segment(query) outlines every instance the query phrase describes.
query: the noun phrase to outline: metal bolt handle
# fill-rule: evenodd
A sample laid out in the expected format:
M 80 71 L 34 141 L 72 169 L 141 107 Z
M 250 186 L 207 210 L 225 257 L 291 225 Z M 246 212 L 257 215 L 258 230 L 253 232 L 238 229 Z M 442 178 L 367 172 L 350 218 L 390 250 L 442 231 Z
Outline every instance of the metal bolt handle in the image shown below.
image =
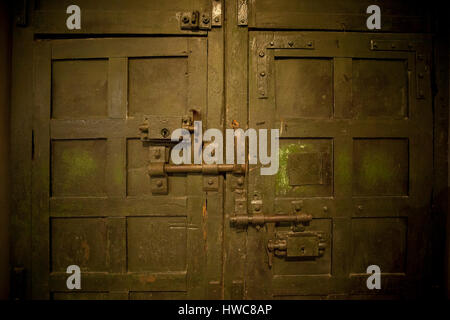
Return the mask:
M 148 167 L 148 171 L 150 176 L 163 176 L 168 173 L 196 173 L 213 174 L 217 174 L 225 172 L 231 172 L 243 174 L 246 170 L 246 164 L 214 164 L 210 165 L 202 164 L 192 164 L 176 165 L 164 163 L 163 162 L 159 163 L 155 162 L 156 163 L 151 163 Z
M 230 218 L 230 222 L 235 225 L 239 226 L 252 225 L 262 225 L 268 223 L 291 222 L 297 224 L 299 223 L 304 224 L 309 222 L 312 220 L 312 216 L 308 214 L 297 214 L 293 215 L 274 215 L 270 216 L 264 215 L 256 215 L 250 216 L 246 215 L 240 216 L 234 216 Z

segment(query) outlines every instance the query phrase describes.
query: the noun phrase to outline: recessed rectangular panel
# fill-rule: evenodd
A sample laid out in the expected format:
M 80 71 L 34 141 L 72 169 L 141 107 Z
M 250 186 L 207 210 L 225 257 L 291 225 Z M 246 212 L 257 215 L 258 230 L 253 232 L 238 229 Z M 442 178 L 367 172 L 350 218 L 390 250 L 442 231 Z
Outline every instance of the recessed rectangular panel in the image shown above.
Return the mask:
M 408 118 L 408 69 L 406 60 L 358 59 L 353 59 L 353 75 L 352 79 L 353 113 L 358 118 L 370 118 L 377 117 L 397 119 Z
M 352 256 L 351 273 L 366 273 L 367 267 L 371 265 L 376 265 L 380 267 L 382 273 L 405 273 L 407 238 L 407 218 L 356 218 L 352 220 Z
M 353 146 L 353 195 L 360 196 L 399 196 L 408 194 L 409 174 L 409 152 L 408 139 L 388 139 L 378 138 L 376 139 L 354 139 Z
M 276 107 L 280 118 L 331 118 L 333 111 L 333 67 L 331 59 L 308 58 L 279 58 L 275 60 L 276 102 Z
M 276 194 L 281 196 L 304 197 L 311 197 L 330 196 L 333 192 L 333 152 L 332 139 L 284 139 L 280 141 L 279 156 L 279 169 L 276 175 Z
M 287 167 L 289 179 L 289 185 L 293 186 L 310 185 L 322 185 L 324 181 L 323 176 L 324 176 L 323 171 L 323 158 L 328 156 L 318 152 L 308 153 L 295 153 L 289 154 Z
M 102 117 L 107 117 L 108 71 L 108 60 L 104 59 L 84 60 L 57 60 L 52 62 L 52 117 L 56 119 L 80 119 Z
M 152 115 L 179 116 L 183 115 L 187 112 L 188 82 L 188 59 L 181 57 L 166 57 L 162 58 L 135 58 L 129 59 L 129 106 L 128 113 L 130 116 L 141 115 Z
M 52 142 L 52 196 L 58 197 L 61 196 L 100 196 L 105 194 L 105 179 L 106 157 L 106 140 L 100 139 L 94 139 L 90 140 L 57 140 Z
M 182 271 L 186 270 L 187 230 L 187 222 L 185 217 L 137 217 L 127 219 L 127 243 L 128 271 L 133 272 L 138 272 L 142 271 L 151 272 L 159 272 Z
M 98 218 L 53 218 L 51 221 L 51 267 L 53 272 L 66 272 L 67 267 L 71 265 L 75 265 L 79 266 L 82 272 L 91 272 L 108 271 L 108 266 L 107 257 L 108 253 L 107 228 L 107 223 L 106 219 Z

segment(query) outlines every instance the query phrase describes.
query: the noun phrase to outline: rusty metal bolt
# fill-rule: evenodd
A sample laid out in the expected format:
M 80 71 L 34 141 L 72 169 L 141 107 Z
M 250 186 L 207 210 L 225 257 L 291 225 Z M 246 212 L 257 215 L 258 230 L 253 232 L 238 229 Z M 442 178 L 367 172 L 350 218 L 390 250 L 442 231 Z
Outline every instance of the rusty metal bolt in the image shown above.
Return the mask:
M 264 77 L 265 76 L 265 72 L 260 72 L 260 76 Z
M 208 22 L 210 21 L 208 17 L 204 17 L 203 19 L 203 23 L 206 24 L 210 23 Z
M 288 44 L 291 48 L 294 44 L 292 41 L 289 41 Z
M 359 211 L 363 210 L 363 206 L 362 205 L 358 205 L 357 209 L 358 207 L 358 210 L 361 210 Z
M 162 188 L 163 184 L 162 180 L 157 180 L 156 182 L 156 186 L 160 188 L 161 186 Z
M 328 207 L 326 206 L 324 206 L 323 209 L 326 213 L 328 211 Z
M 209 178 L 207 183 L 209 184 L 207 185 L 213 185 L 214 182 L 212 178 Z
M 237 183 L 240 187 L 241 186 L 244 184 L 244 178 L 243 177 L 239 177 L 237 181 Z
M 260 57 L 264 57 L 265 55 L 264 51 L 261 51 L 259 54 Z
M 274 46 L 274 42 L 272 41 L 270 41 L 270 46 Z
M 219 17 L 216 17 L 215 20 L 215 22 L 219 22 L 220 21 Z

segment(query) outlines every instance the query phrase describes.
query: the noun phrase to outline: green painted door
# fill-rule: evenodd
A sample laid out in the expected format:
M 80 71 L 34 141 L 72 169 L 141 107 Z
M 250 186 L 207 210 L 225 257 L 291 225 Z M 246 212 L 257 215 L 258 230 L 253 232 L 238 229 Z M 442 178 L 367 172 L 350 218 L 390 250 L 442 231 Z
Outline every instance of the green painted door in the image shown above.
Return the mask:
M 358 0 L 340 2 L 276 0 L 247 1 L 189 0 L 165 1 L 77 1 L 82 11 L 81 30 L 68 30 L 65 23 L 67 2 L 43 0 L 30 7 L 31 26 L 15 26 L 13 110 L 14 216 L 13 265 L 25 271 L 26 297 L 44 299 L 256 299 L 304 299 L 390 297 L 414 296 L 425 282 L 427 232 L 423 231 L 429 220 L 433 161 L 433 120 L 430 78 L 431 44 L 418 9 L 387 0 L 382 32 L 367 32 L 365 6 Z M 170 133 L 194 117 L 193 109 L 197 110 L 205 128 L 280 129 L 279 171 L 273 176 L 261 176 L 259 168 L 251 165 L 245 175 L 233 173 L 171 173 L 167 176 L 149 177 L 149 164 L 167 161 Z M 309 214 L 312 221 L 303 224 L 273 223 L 236 228 L 231 218 L 251 216 L 291 216 Z M 382 291 L 366 289 L 367 266 L 380 266 Z M 81 267 L 81 290 L 68 290 L 66 268 L 72 264 Z M 188 29 L 183 18 L 199 11 L 202 28 Z
M 271 215 L 304 213 L 312 215 L 311 223 L 305 225 L 279 224 L 270 223 L 259 229 L 248 227 L 246 290 L 246 298 L 315 298 L 389 296 L 413 296 L 420 291 L 426 245 L 424 227 L 428 219 L 432 182 L 432 114 L 429 70 L 430 44 L 426 37 L 399 35 L 377 35 L 364 33 L 306 32 L 255 32 L 250 34 L 249 101 L 249 126 L 253 128 L 278 128 L 280 132 L 280 168 L 275 176 L 260 176 L 258 170 L 249 169 L 249 213 Z M 366 285 L 367 269 L 372 264 L 381 268 L 381 290 L 369 290 Z
M 35 47 L 35 116 L 34 127 L 35 143 L 33 175 L 33 296 L 37 298 L 49 297 L 56 298 L 181 298 L 202 296 L 204 264 L 202 207 L 204 202 L 201 186 L 201 176 L 180 174 L 169 177 L 167 195 L 155 194 L 147 170 L 151 147 L 167 144 L 162 131 L 152 134 L 153 142 L 141 141 L 139 127 L 148 118 L 152 126 L 161 126 L 161 119 L 178 119 L 181 126 L 181 114 L 186 114 L 191 105 L 206 112 L 206 89 L 207 51 L 205 38 L 172 38 L 58 40 L 38 42 Z M 70 265 L 79 265 L 82 273 L 82 292 L 70 292 L 66 285 L 66 268 Z

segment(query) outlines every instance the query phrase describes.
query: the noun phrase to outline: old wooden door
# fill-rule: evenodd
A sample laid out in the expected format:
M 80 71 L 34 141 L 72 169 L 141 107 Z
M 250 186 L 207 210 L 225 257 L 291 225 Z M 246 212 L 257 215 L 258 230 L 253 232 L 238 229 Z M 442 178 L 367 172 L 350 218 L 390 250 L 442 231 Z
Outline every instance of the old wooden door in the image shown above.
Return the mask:
M 333 295 L 362 295 L 376 293 L 386 295 L 414 295 L 420 287 L 425 247 L 423 228 L 427 219 L 431 190 L 432 146 L 432 111 L 430 101 L 430 83 L 425 63 L 429 58 L 429 44 L 427 40 L 403 36 L 389 37 L 370 34 L 303 32 L 256 32 L 250 36 L 250 127 L 280 128 L 280 168 L 276 176 L 261 176 L 252 172 L 249 177 L 250 207 L 256 215 L 256 204 L 262 205 L 264 214 L 311 214 L 313 219 L 306 225 L 293 226 L 289 224 L 267 225 L 265 229 L 248 231 L 249 269 L 247 291 L 249 297 L 321 297 Z M 372 291 L 366 286 L 367 268 L 375 264 L 381 268 L 381 291 Z M 283 248 L 277 249 L 276 244 L 282 244 Z M 269 243 L 275 246 L 271 251 Z
M 167 299 L 344 298 L 374 296 L 391 297 L 415 295 L 423 283 L 427 233 L 422 232 L 429 212 L 432 181 L 432 118 L 430 76 L 431 47 L 421 10 L 386 1 L 382 33 L 367 31 L 365 10 L 370 3 L 362 1 L 252 1 L 188 0 L 166 1 L 77 1 L 82 13 L 81 30 L 68 30 L 65 23 L 67 2 L 44 0 L 28 7 L 31 24 L 19 19 L 15 38 L 16 84 L 14 91 L 13 140 L 18 147 L 13 153 L 16 175 L 14 229 L 21 236 L 14 240 L 13 260 L 19 276 L 24 269 L 27 297 L 61 299 Z M 258 168 L 252 165 L 246 173 L 174 173 L 149 177 L 148 165 L 169 161 L 170 135 L 174 129 L 191 124 L 192 119 L 202 119 L 204 128 L 280 129 L 279 172 L 272 176 L 261 176 Z M 280 215 L 312 215 L 309 224 L 271 223 L 235 227 L 230 221 L 237 216 L 267 215 L 275 218 Z M 381 268 L 382 290 L 369 290 L 366 285 L 367 267 L 374 264 Z M 81 290 L 71 290 L 66 286 L 67 266 L 78 265 L 82 271 Z
M 199 176 L 178 175 L 169 177 L 167 195 L 156 194 L 146 171 L 151 148 L 139 138 L 139 126 L 146 117 L 151 125 L 173 130 L 166 122 L 159 124 L 160 117 L 181 123 L 181 116 L 190 104 L 205 110 L 206 76 L 206 41 L 200 38 L 146 38 L 142 39 L 106 39 L 43 41 L 35 46 L 35 97 L 36 105 L 35 136 L 36 142 L 33 175 L 34 269 L 34 294 L 42 297 L 52 291 L 55 298 L 65 297 L 67 288 L 63 279 L 67 278 L 66 269 L 69 265 L 79 265 L 83 275 L 83 291 L 93 292 L 83 297 L 128 296 L 132 298 L 150 296 L 184 297 L 188 286 L 192 295 L 201 286 L 202 258 L 202 197 Z M 164 293 L 152 295 L 155 290 Z

